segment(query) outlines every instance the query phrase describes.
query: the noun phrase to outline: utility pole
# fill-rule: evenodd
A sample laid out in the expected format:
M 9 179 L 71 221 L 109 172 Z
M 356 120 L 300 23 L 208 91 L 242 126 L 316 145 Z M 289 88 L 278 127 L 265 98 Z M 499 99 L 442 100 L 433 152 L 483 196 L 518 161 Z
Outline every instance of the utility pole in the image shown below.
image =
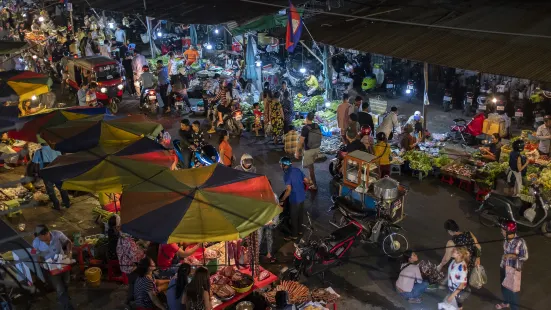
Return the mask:
M 146 16 L 147 36 L 148 34 L 150 49 L 151 57 L 152 59 L 155 57 L 155 53 L 153 47 L 152 37 L 151 32 L 151 23 L 150 19 L 147 15 L 147 9 L 146 0 L 143 0 L 144 8 L 144 12 Z
M 423 126 L 422 139 L 424 142 L 425 138 L 425 134 L 427 118 L 427 112 L 429 103 L 428 94 L 428 63 L 424 61 L 424 86 L 423 107 Z

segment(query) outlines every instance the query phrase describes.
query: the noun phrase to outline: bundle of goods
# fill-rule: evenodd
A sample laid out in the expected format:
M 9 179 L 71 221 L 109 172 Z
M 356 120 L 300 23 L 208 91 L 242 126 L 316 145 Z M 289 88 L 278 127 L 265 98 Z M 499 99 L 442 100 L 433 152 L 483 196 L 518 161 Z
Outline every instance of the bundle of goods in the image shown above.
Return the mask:
M 443 272 L 439 272 L 436 265 L 430 262 L 422 260 L 423 261 L 419 262 L 419 266 L 421 273 L 423 279 L 427 280 L 431 284 L 438 284 L 442 282 L 442 281 L 446 276 Z
M 278 291 L 287 291 L 289 298 L 289 304 L 298 304 L 306 302 L 310 300 L 309 296 L 310 294 L 309 289 L 305 286 L 295 281 L 282 281 L 276 288 L 264 294 L 265 297 L 270 304 L 275 304 L 275 296 Z
M 316 289 L 314 289 L 311 293 L 311 294 L 313 301 L 322 301 L 326 303 L 326 304 L 333 303 L 337 301 L 339 297 L 338 295 L 334 294 L 326 289 L 320 288 Z
M 217 273 L 210 277 L 210 281 L 212 285 L 214 293 L 218 296 L 222 298 L 227 298 L 230 294 L 226 294 L 233 291 L 233 295 L 235 292 L 242 293 L 249 291 L 253 287 L 254 281 L 251 276 L 242 273 L 238 271 L 232 266 L 226 266 Z M 223 291 L 219 293 L 217 292 L 219 289 L 223 289 Z M 230 286 L 231 290 L 226 287 L 226 285 Z
M 505 172 L 508 168 L 508 163 L 489 162 L 482 167 L 477 170 L 477 175 L 475 181 L 479 187 L 484 188 L 489 188 L 493 187 L 495 181 L 500 174 Z
M 35 32 L 26 32 L 25 35 L 25 39 L 33 42 L 33 43 L 42 45 L 46 45 L 47 42 L 46 41 L 47 37 L 45 35 Z
M 305 97 L 299 98 L 299 96 L 297 96 L 294 100 L 294 110 L 300 112 L 306 113 L 307 112 L 316 111 L 318 106 L 323 107 L 325 103 L 323 96 L 319 95 L 317 96 L 309 97 Z
M 449 158 L 445 153 L 434 158 L 433 159 L 432 161 L 434 166 L 438 168 L 440 168 L 448 165 L 452 163 L 453 161 L 453 160 Z
M 404 154 L 403 159 L 409 161 L 410 168 L 414 170 L 426 172 L 432 170 L 432 166 L 431 159 L 427 154 L 421 151 L 409 151 Z
M 327 310 L 327 308 L 323 307 L 324 306 L 318 303 L 308 302 L 310 303 L 305 304 L 304 306 L 299 309 L 302 310 Z
M 551 163 L 551 161 L 549 157 L 550 156 L 544 155 L 540 156 L 539 156 L 534 160 L 535 164 L 542 166 L 549 166 Z M 535 151 L 538 155 L 539 154 L 537 150 Z M 528 157 L 528 153 L 526 153 L 527 158 Z

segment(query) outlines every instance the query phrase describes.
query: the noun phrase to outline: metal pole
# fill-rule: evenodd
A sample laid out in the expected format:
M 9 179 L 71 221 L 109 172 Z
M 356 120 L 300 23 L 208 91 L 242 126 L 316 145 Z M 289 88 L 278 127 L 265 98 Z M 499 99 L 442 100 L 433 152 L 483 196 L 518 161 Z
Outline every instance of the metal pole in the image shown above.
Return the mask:
M 151 30 L 151 23 L 149 18 L 146 14 L 147 33 L 149 39 L 149 43 L 150 47 L 151 58 L 154 58 L 155 56 L 152 39 Z M 147 9 L 146 0 L 143 0 L 144 8 L 144 13 L 147 14 Z
M 426 61 L 424 64 L 424 86 L 423 115 L 423 126 L 422 139 L 424 142 L 425 138 L 425 134 L 427 118 L 427 108 L 429 104 L 428 93 L 428 64 Z

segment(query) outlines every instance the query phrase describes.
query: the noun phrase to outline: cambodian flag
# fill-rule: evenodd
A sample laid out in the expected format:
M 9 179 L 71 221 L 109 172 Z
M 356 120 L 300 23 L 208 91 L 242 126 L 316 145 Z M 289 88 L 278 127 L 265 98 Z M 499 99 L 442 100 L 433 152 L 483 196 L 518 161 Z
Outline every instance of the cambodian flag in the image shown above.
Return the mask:
M 289 6 L 287 27 L 286 38 L 286 48 L 288 52 L 293 52 L 299 42 L 301 36 L 302 30 L 302 22 L 301 17 L 295 6 L 289 1 Z

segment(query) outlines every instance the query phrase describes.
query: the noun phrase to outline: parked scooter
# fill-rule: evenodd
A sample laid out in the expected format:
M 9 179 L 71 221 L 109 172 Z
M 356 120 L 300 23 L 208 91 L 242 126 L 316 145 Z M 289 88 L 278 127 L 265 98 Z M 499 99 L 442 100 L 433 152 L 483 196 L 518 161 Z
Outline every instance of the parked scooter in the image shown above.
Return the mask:
M 341 144 L 337 153 L 336 157 L 330 161 L 329 167 L 329 171 L 333 178 L 338 180 L 342 179 L 343 175 L 342 174 L 342 165 L 344 158 L 347 154 L 346 149 L 347 151 L 346 146 L 345 144 Z
M 215 147 L 211 145 L 206 145 L 193 151 L 190 160 L 189 166 L 186 167 L 184 163 L 185 162 L 182 153 L 182 148 L 179 139 L 173 141 L 173 146 L 176 154 L 178 158 L 178 162 L 177 167 L 181 169 L 195 168 L 198 167 L 194 165 L 196 158 L 199 163 L 199 167 L 209 166 L 218 162 L 220 158 L 219 159 L 219 154 Z
M 307 231 L 298 243 L 295 243 L 294 262 L 294 266 L 290 268 L 282 270 L 282 278 L 297 281 L 301 275 L 308 277 L 321 273 L 323 279 L 324 272 L 340 263 L 342 258 L 349 252 L 351 247 L 359 237 L 363 230 L 362 225 L 355 221 L 351 221 L 346 225 L 332 232 L 328 237 L 312 240 L 311 237 L 314 230 L 309 213 L 307 213 L 307 224 L 303 225 Z
M 407 99 L 407 102 L 411 102 L 413 97 L 416 95 L 416 91 L 417 91 L 415 87 L 414 80 L 410 79 L 407 82 L 406 88 L 405 91 L 405 95 Z
M 443 100 L 443 108 L 445 112 L 452 110 L 454 102 L 454 100 L 452 92 L 450 89 L 445 89 Z
M 396 98 L 398 94 L 397 84 L 395 83 L 393 79 L 389 78 L 387 78 L 386 81 L 386 94 L 388 98 Z
M 372 210 L 365 208 L 361 202 L 350 200 L 343 196 L 331 198 L 334 204 L 330 210 L 334 211 L 332 220 L 329 222 L 334 226 L 341 229 L 348 226 L 351 223 L 360 224 L 362 228 L 362 233 L 361 240 L 370 243 L 378 243 L 381 247 L 383 251 L 387 256 L 396 258 L 402 255 L 408 248 L 408 239 L 401 233 L 404 229 L 400 226 L 390 222 L 384 208 L 382 208 L 382 203 L 377 203 L 377 210 Z
M 476 105 L 475 94 L 472 92 L 466 92 L 465 97 L 463 103 L 463 113 L 465 116 L 469 116 L 475 113 L 478 107 L 477 103 Z
M 549 205 L 543 199 L 540 193 L 540 188 L 536 186 L 529 186 L 535 199 L 534 203 L 526 203 L 518 197 L 513 197 L 497 194 L 492 192 L 486 196 L 484 202 L 479 209 L 479 220 L 484 226 L 491 227 L 499 226 L 501 222 L 505 220 L 514 221 L 518 226 L 533 229 L 540 228 L 544 235 L 551 238 L 551 218 L 548 213 Z
M 242 111 L 238 109 L 239 110 L 234 110 L 231 115 L 224 115 L 223 121 L 223 125 L 224 129 L 228 131 L 232 136 L 236 136 L 236 137 L 240 136 L 244 128 L 244 127 L 241 121 L 242 119 Z

